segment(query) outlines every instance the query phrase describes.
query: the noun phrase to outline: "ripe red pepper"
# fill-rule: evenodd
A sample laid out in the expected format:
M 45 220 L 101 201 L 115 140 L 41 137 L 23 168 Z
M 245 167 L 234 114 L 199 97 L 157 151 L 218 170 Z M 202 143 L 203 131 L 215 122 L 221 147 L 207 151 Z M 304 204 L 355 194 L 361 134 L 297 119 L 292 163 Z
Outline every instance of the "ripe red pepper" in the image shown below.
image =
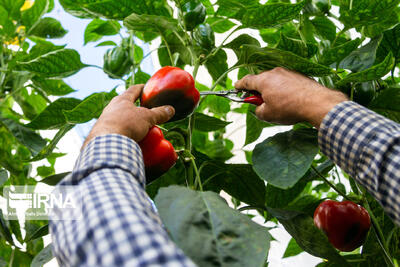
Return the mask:
M 173 145 L 169 141 L 165 139 L 161 129 L 154 125 L 149 131 L 145 138 L 138 143 L 142 151 L 144 161 L 147 183 L 152 181 L 160 176 L 166 172 L 176 163 L 178 156 L 174 149 Z
M 145 107 L 150 108 L 166 105 L 172 105 L 175 109 L 175 116 L 169 121 L 174 121 L 184 119 L 192 113 L 198 104 L 200 96 L 199 92 L 195 87 L 195 83 L 191 74 L 177 67 L 166 66 L 157 71 L 147 82 L 143 90 L 141 97 L 141 105 Z
M 331 200 L 326 200 L 317 207 L 314 213 L 314 223 L 317 227 L 325 232 L 331 244 L 339 250 L 342 251 L 351 251 L 357 248 L 363 244 L 371 224 L 369 215 L 365 208 L 358 205 L 351 201 L 347 201 L 339 202 Z

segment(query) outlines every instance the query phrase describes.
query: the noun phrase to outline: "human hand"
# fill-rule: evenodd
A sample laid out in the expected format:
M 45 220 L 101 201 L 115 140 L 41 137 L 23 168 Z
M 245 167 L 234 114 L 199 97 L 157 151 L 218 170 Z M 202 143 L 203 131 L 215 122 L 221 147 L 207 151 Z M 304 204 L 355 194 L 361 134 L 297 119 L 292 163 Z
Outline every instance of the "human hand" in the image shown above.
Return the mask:
M 114 97 L 111 101 L 105 108 L 83 144 L 82 150 L 94 137 L 107 134 L 120 134 L 128 137 L 138 142 L 144 138 L 152 126 L 163 123 L 172 118 L 175 112 L 174 108 L 171 106 L 163 106 L 150 109 L 135 106 L 135 102 L 141 94 L 144 85 L 133 85 L 121 95 Z
M 306 121 L 318 128 L 326 114 L 336 105 L 349 99 L 341 92 L 329 89 L 309 78 L 298 73 L 282 68 L 278 67 L 257 75 L 248 75 L 236 82 L 235 87 L 238 89 L 255 90 L 261 93 L 264 103 L 256 108 L 256 114 L 258 118 L 266 121 L 283 124 L 293 124 Z

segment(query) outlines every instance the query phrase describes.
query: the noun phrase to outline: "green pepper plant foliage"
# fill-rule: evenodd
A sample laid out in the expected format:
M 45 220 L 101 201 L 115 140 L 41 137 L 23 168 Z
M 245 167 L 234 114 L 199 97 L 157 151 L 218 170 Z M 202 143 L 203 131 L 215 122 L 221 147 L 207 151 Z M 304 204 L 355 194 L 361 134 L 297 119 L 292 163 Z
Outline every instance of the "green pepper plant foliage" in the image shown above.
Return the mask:
M 246 115 L 246 134 L 243 138 L 244 145 L 255 143 L 263 129 L 274 125 L 257 120 L 253 106 L 245 104 L 238 107 L 222 97 L 207 96 L 201 100 L 198 108 L 192 116 L 183 120 L 161 125 L 166 138 L 172 142 L 179 155 L 178 163 L 165 174 L 147 186 L 146 190 L 156 204 L 161 217 L 172 239 L 198 266 L 267 266 L 271 237 L 268 228 L 252 222 L 252 215 L 257 214 L 273 225 L 282 224 L 292 237 L 283 257 L 295 256 L 304 251 L 325 260 L 319 266 L 396 266 L 400 257 L 399 242 L 400 232 L 378 203 L 359 185 L 318 150 L 317 131 L 305 123 L 294 125 L 291 130 L 277 134 L 257 144 L 253 151 L 245 151 L 248 163 L 236 164 L 226 162 L 235 155 L 233 143 L 226 132 L 228 112 Z M 119 79 L 127 85 L 144 83 L 151 77 L 141 69 L 141 61 L 147 57 L 134 41 L 140 39 L 147 44 L 159 40 L 160 44 L 154 51 L 162 66 L 189 67 L 195 80 L 200 66 L 208 71 L 213 82 L 197 80 L 196 87 L 200 90 L 232 90 L 232 81 L 227 74 L 238 69 L 238 79 L 248 74 L 254 74 L 277 67 L 283 67 L 300 72 L 316 79 L 325 86 L 347 93 L 350 98 L 396 122 L 400 122 L 400 93 L 397 64 L 400 58 L 399 0 L 271 0 L 265 1 L 251 0 L 136 0 L 132 1 L 114 0 L 59 0 L 64 10 L 79 18 L 91 20 L 84 33 L 85 44 L 97 41 L 99 46 L 112 46 L 104 56 L 104 71 L 111 79 Z M 67 32 L 57 20 L 46 15 L 54 6 L 53 0 L 35 0 L 33 7 L 27 8 L 22 0 L 0 0 L 0 192 L 5 185 L 34 185 L 40 182 L 55 186 L 67 173 L 55 173 L 54 164 L 63 154 L 56 145 L 64 135 L 76 125 L 98 117 L 105 106 L 116 94 L 115 90 L 92 94 L 83 100 L 67 96 L 75 90 L 62 80 L 91 65 L 82 63 L 78 52 L 53 43 L 52 39 L 64 36 Z M 325 234 L 314 226 L 312 217 L 316 207 L 326 198 L 333 199 L 350 199 L 364 206 L 371 216 L 372 225 L 362 249 L 344 253 L 336 250 L 329 242 Z M 42 237 L 48 234 L 47 221 L 25 221 L 23 232 L 18 221 L 7 221 L 0 212 L 0 264 L 12 266 L 40 266 L 52 258 L 50 246 L 44 247 Z M 39 130 L 57 129 L 53 139 L 44 139 Z M 109 41 L 106 36 L 123 35 L 120 44 Z M 32 163 L 44 159 L 49 163 L 38 167 L 32 173 Z M 231 207 L 219 194 L 222 190 L 232 197 Z M 228 66 L 228 50 L 235 57 Z

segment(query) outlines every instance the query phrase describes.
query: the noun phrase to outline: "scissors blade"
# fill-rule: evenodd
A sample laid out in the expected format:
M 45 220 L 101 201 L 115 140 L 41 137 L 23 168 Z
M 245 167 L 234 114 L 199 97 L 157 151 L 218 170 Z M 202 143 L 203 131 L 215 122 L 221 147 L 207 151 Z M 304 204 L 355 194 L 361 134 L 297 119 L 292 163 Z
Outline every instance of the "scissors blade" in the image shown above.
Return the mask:
M 200 92 L 200 95 L 213 95 L 224 96 L 232 94 L 236 94 L 239 92 L 235 90 L 225 90 L 223 91 L 204 91 Z

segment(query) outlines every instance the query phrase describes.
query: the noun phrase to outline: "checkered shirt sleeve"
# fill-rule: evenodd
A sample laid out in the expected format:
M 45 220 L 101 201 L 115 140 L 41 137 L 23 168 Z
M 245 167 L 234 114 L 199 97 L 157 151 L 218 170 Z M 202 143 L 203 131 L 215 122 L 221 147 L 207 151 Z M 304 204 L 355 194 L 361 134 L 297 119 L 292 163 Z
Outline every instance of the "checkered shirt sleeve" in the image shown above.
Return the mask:
M 377 114 L 351 101 L 347 101 L 339 104 L 332 109 L 324 119 L 320 127 L 319 134 L 319 144 L 322 152 L 328 156 L 345 171 L 354 178 L 361 184 L 380 202 L 384 209 L 395 222 L 400 226 L 400 125 Z
M 82 205 L 82 218 L 78 220 L 50 220 L 50 231 L 53 243 L 53 252 L 61 266 L 163 266 L 195 266 L 171 240 L 162 225 L 159 216 L 155 211 L 144 189 L 145 185 L 145 179 L 143 163 L 140 147 L 132 140 L 121 135 L 111 134 L 94 138 L 81 153 L 71 174 L 62 181 L 59 185 L 75 185 L 79 201 Z M 63 214 L 63 216 L 73 216 L 77 214 Z

